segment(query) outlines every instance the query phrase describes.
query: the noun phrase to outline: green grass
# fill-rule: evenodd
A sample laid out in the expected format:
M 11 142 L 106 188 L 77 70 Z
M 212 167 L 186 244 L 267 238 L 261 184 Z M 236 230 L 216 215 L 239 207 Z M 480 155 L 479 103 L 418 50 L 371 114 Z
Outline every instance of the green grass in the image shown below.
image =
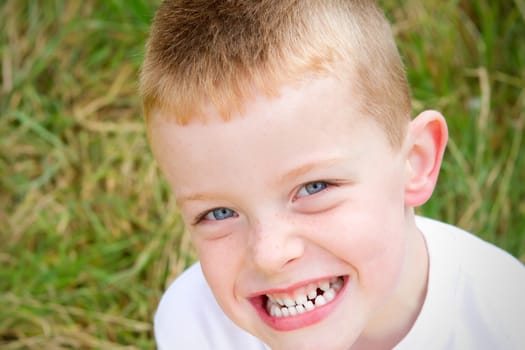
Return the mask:
M 137 90 L 137 74 L 152 13 L 159 1 L 134 0 L 86 1 L 4 0 L 0 5 L 0 111 L 0 349 L 153 349 L 151 319 L 160 296 L 167 284 L 195 258 L 172 198 L 153 161 L 145 137 Z M 413 92 L 415 112 L 428 108 L 440 109 L 448 119 L 451 138 L 438 187 L 432 200 L 419 211 L 478 233 L 525 261 L 525 158 L 524 154 L 525 96 L 525 1 L 405 1 L 383 0 L 407 65 Z

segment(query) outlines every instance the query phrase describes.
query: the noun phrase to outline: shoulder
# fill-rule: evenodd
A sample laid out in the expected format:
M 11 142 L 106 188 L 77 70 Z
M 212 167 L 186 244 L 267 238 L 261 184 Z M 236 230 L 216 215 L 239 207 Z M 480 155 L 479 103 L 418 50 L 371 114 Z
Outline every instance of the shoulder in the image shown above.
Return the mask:
M 525 313 L 525 268 L 522 263 L 503 250 L 457 227 L 429 219 L 418 218 L 417 224 L 425 237 L 430 259 L 429 279 L 440 293 L 444 291 L 451 296 L 448 312 L 457 341 L 468 347 L 486 348 L 492 346 L 514 349 L 525 345 L 525 325 L 522 320 Z
M 204 337 L 203 324 L 206 320 L 201 313 L 201 307 L 210 309 L 211 312 L 215 312 L 213 303 L 210 299 L 199 264 L 195 264 L 179 276 L 169 287 L 163 295 L 157 309 L 154 319 L 154 329 L 156 341 L 159 349 L 164 350 L 180 348 L 199 348 L 206 349 L 206 340 Z M 199 307 L 195 306 L 200 303 Z
M 212 349 L 225 348 L 264 349 L 262 343 L 238 327 L 223 314 L 204 278 L 200 265 L 197 263 L 186 270 L 171 284 L 162 297 L 157 309 L 154 319 L 154 329 L 158 350 L 183 349 Z
M 416 222 L 424 236 L 431 260 L 444 258 L 459 268 L 461 273 L 481 281 L 493 283 L 497 281 L 502 282 L 511 282 L 515 285 L 519 281 L 525 278 L 525 269 L 523 264 L 507 252 L 496 246 L 481 239 L 473 234 L 452 225 L 426 218 L 418 217 Z M 517 278 L 519 280 L 509 280 L 510 276 Z

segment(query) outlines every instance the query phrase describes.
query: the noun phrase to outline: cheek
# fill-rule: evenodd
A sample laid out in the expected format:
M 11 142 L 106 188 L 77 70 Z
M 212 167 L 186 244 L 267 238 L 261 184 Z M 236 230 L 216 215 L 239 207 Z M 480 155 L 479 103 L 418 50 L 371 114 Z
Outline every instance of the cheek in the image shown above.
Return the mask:
M 364 232 L 356 241 L 356 245 L 361 246 L 362 249 L 354 251 L 359 275 L 359 281 L 362 286 L 372 291 L 380 297 L 384 297 L 394 291 L 401 278 L 406 252 L 406 242 L 405 235 L 400 226 L 390 225 L 376 225 L 376 231 L 368 232 Z
M 325 222 L 331 222 L 330 227 L 325 227 L 324 232 L 325 236 L 323 240 L 326 249 L 356 270 L 359 281 L 364 287 L 376 289 L 395 285 L 399 279 L 404 259 L 406 246 L 406 236 L 404 230 L 403 217 L 396 208 L 389 213 L 383 208 L 376 207 L 374 211 L 362 207 L 362 211 L 356 208 L 342 208 L 330 215 Z
M 234 302 L 236 293 L 236 282 L 241 272 L 240 268 L 244 252 L 240 243 L 233 235 L 215 240 L 204 240 L 194 239 L 194 244 L 196 248 L 203 273 L 213 293 L 221 306 L 225 309 L 230 309 L 231 302 Z

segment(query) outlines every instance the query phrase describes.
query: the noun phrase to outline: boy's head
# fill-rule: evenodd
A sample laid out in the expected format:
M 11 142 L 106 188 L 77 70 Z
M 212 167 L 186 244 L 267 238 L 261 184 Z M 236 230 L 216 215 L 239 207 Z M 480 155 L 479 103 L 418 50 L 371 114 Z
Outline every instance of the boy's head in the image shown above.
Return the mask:
M 259 92 L 275 97 L 280 86 L 302 81 L 305 77 L 333 73 L 352 82 L 352 92 L 347 95 L 381 125 L 393 146 L 399 146 L 411 113 L 410 94 L 404 70 L 388 22 L 372 0 L 354 0 L 298 1 L 294 0 L 230 1 L 189 0 L 185 1 L 165 1 L 157 12 L 152 27 L 141 77 L 141 89 L 144 100 L 145 113 L 148 118 L 156 111 L 165 111 L 180 124 L 186 124 L 202 118 L 205 105 L 212 104 L 226 121 L 242 110 L 245 102 Z
M 414 223 L 412 207 L 423 203 L 432 193 L 446 141 L 446 126 L 440 114 L 430 111 L 409 122 L 410 102 L 403 70 L 386 21 L 371 1 L 165 1 L 156 16 L 142 78 L 142 85 L 153 152 L 174 191 L 184 219 L 192 235 L 206 280 L 227 317 L 275 349 L 348 349 L 353 343 L 375 348 L 391 348 L 407 333 L 420 309 L 425 294 L 427 257 L 424 242 Z

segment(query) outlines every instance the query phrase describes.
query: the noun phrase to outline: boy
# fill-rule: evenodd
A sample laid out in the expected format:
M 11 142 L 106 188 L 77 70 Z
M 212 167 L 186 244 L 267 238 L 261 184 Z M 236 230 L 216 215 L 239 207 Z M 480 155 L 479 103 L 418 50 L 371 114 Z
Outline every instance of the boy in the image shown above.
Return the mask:
M 524 349 L 525 271 L 522 264 L 506 253 L 455 227 L 415 216 L 413 208 L 426 202 L 434 189 L 447 139 L 446 120 L 436 111 L 425 111 L 411 121 L 410 94 L 403 67 L 387 21 L 372 0 L 294 1 L 220 1 L 165 1 L 155 15 L 140 83 L 153 153 L 173 190 L 200 259 L 171 285 L 161 301 L 155 319 L 155 334 L 160 349 Z

